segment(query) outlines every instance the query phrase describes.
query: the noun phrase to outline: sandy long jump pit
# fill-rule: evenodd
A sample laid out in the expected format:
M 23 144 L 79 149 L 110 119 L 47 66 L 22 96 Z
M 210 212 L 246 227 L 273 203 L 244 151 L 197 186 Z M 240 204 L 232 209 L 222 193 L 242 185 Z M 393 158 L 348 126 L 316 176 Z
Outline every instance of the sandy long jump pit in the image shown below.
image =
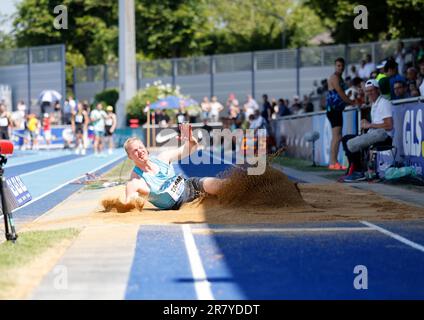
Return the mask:
M 282 172 L 269 166 L 263 175 L 255 176 L 248 176 L 244 170 L 232 169 L 223 173 L 228 182 L 218 196 L 207 196 L 185 205 L 177 211 L 173 210 L 162 211 L 157 209 L 148 202 L 142 202 L 134 203 L 128 206 L 116 205 L 123 200 L 125 187 L 119 186 L 107 189 L 93 191 L 87 190 L 82 192 L 92 192 L 94 197 L 90 198 L 93 209 L 63 218 L 58 213 L 54 219 L 41 219 L 31 225 L 31 229 L 41 227 L 74 227 L 89 225 L 123 223 L 137 224 L 198 223 L 221 224 L 244 224 L 271 223 L 280 224 L 298 222 L 337 221 L 354 221 L 370 219 L 375 220 L 410 220 L 424 218 L 424 208 L 412 206 L 387 199 L 371 192 L 359 190 L 339 183 L 317 185 L 317 184 L 295 184 Z M 58 207 L 56 211 L 60 211 L 60 206 L 75 205 L 66 201 Z

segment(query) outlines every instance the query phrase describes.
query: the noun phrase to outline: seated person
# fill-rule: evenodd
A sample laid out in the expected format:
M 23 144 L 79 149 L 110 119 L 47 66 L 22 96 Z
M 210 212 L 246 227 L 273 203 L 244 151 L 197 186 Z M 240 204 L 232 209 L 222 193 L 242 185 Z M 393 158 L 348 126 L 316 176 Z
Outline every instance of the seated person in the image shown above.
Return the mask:
M 367 133 L 361 136 L 363 142 L 367 137 L 371 141 L 377 136 L 379 137 L 379 141 L 374 141 L 369 143 L 368 147 L 372 145 L 376 146 L 383 145 L 392 145 L 393 128 L 392 103 L 381 95 L 378 82 L 375 80 L 368 80 L 365 86 L 365 90 L 372 104 L 371 113 L 371 123 L 364 119 L 361 122 L 361 129 L 368 129 Z M 352 182 L 365 180 L 364 169 L 362 165 L 361 150 L 352 152 L 348 147 L 349 145 L 348 141 L 357 137 L 356 135 L 347 135 L 342 138 L 343 147 L 349 162 L 349 175 L 343 178 L 344 182 Z M 377 131 L 382 133 L 381 135 L 376 135 Z M 364 149 L 362 145 L 360 149 Z

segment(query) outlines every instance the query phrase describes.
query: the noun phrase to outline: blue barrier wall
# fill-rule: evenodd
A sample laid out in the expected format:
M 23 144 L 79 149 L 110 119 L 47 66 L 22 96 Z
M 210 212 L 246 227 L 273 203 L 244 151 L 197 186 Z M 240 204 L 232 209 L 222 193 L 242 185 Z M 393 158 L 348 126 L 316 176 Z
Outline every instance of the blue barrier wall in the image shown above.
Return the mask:
M 424 176 L 424 102 L 423 104 L 424 96 L 423 100 L 401 103 L 395 103 L 394 108 L 394 125 L 395 129 L 394 144 L 397 150 L 397 160 L 402 162 L 406 165 L 415 167 L 419 175 Z
M 315 142 L 315 161 L 321 165 L 328 165 L 330 157 L 330 148 L 332 133 L 331 126 L 324 111 L 296 116 L 292 116 L 281 118 L 273 122 L 273 127 L 276 138 L 277 145 L 287 145 L 287 155 L 294 157 L 308 160 L 312 160 L 312 143 L 305 141 L 304 137 L 306 133 L 315 131 L 319 132 L 320 136 L 319 140 Z M 357 134 L 358 120 L 358 111 L 355 109 L 350 109 L 344 112 L 343 119 L 344 119 L 343 134 Z M 338 157 L 339 162 L 346 165 L 347 161 L 345 157 L 341 144 L 340 147 Z

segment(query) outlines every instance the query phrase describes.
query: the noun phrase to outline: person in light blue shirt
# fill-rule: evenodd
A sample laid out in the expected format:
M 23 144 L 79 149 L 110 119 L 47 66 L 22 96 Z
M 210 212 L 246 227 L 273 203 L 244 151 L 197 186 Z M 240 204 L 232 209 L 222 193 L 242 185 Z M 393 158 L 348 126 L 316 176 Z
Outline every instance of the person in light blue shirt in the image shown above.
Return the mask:
M 186 157 L 195 152 L 198 146 L 197 140 L 193 137 L 190 124 L 183 124 L 181 130 L 181 139 L 186 142 L 179 149 L 165 151 L 160 153 L 156 156 L 150 156 L 148 151 L 141 140 L 137 138 L 130 138 L 125 142 L 124 147 L 130 160 L 132 160 L 135 166 L 131 174 L 130 180 L 126 186 L 126 202 L 128 203 L 140 196 L 145 196 L 150 203 L 162 210 L 178 210 L 185 203 L 191 202 L 203 194 L 207 194 L 216 195 L 219 191 L 226 179 L 208 177 L 202 178 L 194 177 L 187 179 L 175 173 L 172 162 L 177 161 Z

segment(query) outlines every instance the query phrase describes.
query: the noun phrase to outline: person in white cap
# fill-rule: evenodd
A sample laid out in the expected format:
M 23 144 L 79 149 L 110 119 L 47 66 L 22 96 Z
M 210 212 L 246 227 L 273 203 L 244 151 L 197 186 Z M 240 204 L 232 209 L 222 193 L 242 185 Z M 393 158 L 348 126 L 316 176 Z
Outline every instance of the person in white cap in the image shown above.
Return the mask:
M 381 95 L 378 81 L 374 79 L 366 81 L 365 88 L 366 94 L 369 98 L 372 104 L 371 113 L 371 122 L 365 119 L 361 120 L 361 128 L 369 131 L 361 136 L 361 150 L 365 149 L 372 145 L 377 146 L 385 146 L 392 145 L 393 129 L 392 103 Z M 342 138 L 343 147 L 349 162 L 349 174 L 342 180 L 345 182 L 353 182 L 365 180 L 364 169 L 362 165 L 361 151 L 352 152 L 349 147 L 352 149 L 352 140 L 350 144 L 348 141 L 357 137 L 356 135 L 347 135 Z

